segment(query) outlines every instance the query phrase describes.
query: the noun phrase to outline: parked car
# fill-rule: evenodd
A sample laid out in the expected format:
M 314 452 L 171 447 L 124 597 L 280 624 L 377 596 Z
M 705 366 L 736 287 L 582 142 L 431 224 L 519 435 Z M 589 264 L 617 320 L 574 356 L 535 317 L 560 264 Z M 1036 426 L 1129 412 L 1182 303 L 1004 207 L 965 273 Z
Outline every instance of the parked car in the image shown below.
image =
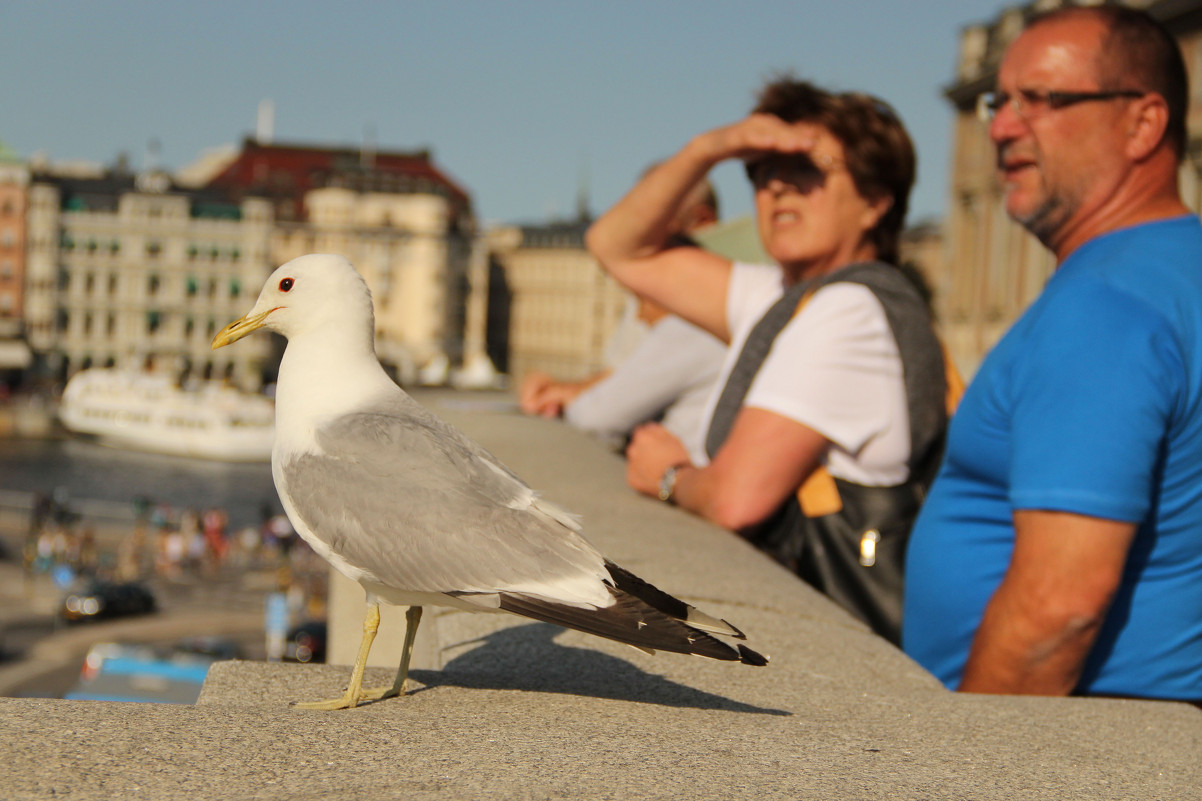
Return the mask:
M 98 643 L 89 650 L 81 670 L 80 681 L 63 697 L 73 700 L 174 703 L 193 704 L 198 698 L 209 667 L 217 659 L 212 656 L 196 653 L 173 646 L 157 646 L 137 644 Z
M 150 614 L 156 611 L 157 605 L 154 596 L 144 585 L 134 582 L 120 583 L 100 581 L 93 581 L 80 590 L 68 592 L 60 608 L 60 616 L 68 622 L 114 618 L 124 616 Z
M 288 631 L 284 658 L 286 661 L 324 663 L 326 658 L 327 622 L 318 620 L 312 620 L 299 624 Z
M 214 661 L 221 661 L 241 659 L 244 655 L 242 646 L 235 640 L 228 637 L 216 635 L 197 635 L 183 638 L 175 642 L 172 646 L 173 652 L 192 654 L 209 657 Z

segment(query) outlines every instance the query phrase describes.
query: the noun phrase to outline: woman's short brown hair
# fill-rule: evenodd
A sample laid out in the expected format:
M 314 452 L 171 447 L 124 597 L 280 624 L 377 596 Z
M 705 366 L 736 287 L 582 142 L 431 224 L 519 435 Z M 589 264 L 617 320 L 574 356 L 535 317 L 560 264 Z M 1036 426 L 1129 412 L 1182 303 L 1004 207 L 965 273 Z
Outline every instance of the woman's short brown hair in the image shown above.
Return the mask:
M 916 157 L 911 139 L 892 107 L 880 99 L 861 93 L 832 93 L 789 75 L 782 75 L 769 82 L 760 92 L 753 113 L 773 114 L 788 123 L 805 122 L 822 125 L 844 146 L 847 169 L 859 193 L 870 201 L 885 197 L 891 200 L 891 206 L 868 235 L 881 261 L 897 264 L 899 260 L 899 241 L 908 207 L 909 194 L 915 179 Z

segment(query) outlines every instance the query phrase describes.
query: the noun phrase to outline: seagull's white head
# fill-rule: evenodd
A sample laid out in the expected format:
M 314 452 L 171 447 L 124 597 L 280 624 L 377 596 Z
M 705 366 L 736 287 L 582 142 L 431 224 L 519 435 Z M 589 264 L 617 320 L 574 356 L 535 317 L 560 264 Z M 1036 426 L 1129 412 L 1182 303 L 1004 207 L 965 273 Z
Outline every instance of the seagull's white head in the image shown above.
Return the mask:
M 232 343 L 261 328 L 277 332 L 291 339 L 310 332 L 321 332 L 328 335 L 338 332 L 366 333 L 368 344 L 373 340 L 374 318 L 370 293 L 364 281 L 347 259 L 341 256 L 326 254 L 311 254 L 291 260 L 275 270 L 267 280 L 253 308 L 242 318 L 228 325 L 217 334 L 212 343 L 213 350 Z

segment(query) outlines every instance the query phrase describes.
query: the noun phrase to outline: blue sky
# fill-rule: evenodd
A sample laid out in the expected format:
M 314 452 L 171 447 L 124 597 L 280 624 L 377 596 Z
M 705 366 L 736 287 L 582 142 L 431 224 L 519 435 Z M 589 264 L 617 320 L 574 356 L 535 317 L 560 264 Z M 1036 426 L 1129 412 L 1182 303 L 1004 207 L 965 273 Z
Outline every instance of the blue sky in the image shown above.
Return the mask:
M 947 192 L 952 113 L 941 92 L 954 76 L 960 29 L 992 18 L 1007 4 L 994 0 L 916 0 L 907 3 L 863 0 L 570 2 L 566 0 L 396 2 L 145 2 L 30 2 L 5 2 L 0 24 L 0 139 L 26 158 L 41 150 L 54 160 L 111 161 L 123 151 L 140 167 L 151 139 L 161 143 L 160 163 L 176 169 L 193 161 L 207 148 L 236 143 L 253 131 L 260 100 L 274 102 L 276 141 L 356 146 L 370 130 L 381 149 L 431 148 L 436 163 L 472 193 L 478 216 L 488 222 L 533 222 L 574 213 L 581 179 L 586 176 L 594 213 L 614 203 L 647 164 L 678 149 L 692 135 L 743 117 L 764 77 L 784 68 L 832 89 L 869 91 L 893 103 L 912 133 L 919 151 L 919 178 L 910 220 L 943 214 Z M 727 164 L 713 173 L 728 217 L 749 212 L 750 194 L 738 166 Z

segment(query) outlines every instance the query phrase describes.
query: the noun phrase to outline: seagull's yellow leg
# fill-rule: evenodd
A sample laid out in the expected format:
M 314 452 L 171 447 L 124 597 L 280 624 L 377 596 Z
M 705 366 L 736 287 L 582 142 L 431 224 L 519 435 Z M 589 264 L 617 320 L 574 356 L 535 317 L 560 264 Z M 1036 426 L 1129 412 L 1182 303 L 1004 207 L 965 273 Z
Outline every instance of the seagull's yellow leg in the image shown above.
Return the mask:
M 378 602 L 369 602 L 363 626 L 363 635 L 348 687 L 343 697 L 314 702 L 296 702 L 298 708 L 318 710 L 332 710 L 354 708 L 364 697 L 362 686 L 363 675 L 370 650 L 379 626 L 380 615 Z
M 405 695 L 407 687 L 407 680 L 413 647 L 417 631 L 422 615 L 422 606 L 409 606 L 406 612 L 406 630 L 401 661 L 393 685 L 389 688 L 381 687 L 365 691 L 362 698 L 373 700 Z

